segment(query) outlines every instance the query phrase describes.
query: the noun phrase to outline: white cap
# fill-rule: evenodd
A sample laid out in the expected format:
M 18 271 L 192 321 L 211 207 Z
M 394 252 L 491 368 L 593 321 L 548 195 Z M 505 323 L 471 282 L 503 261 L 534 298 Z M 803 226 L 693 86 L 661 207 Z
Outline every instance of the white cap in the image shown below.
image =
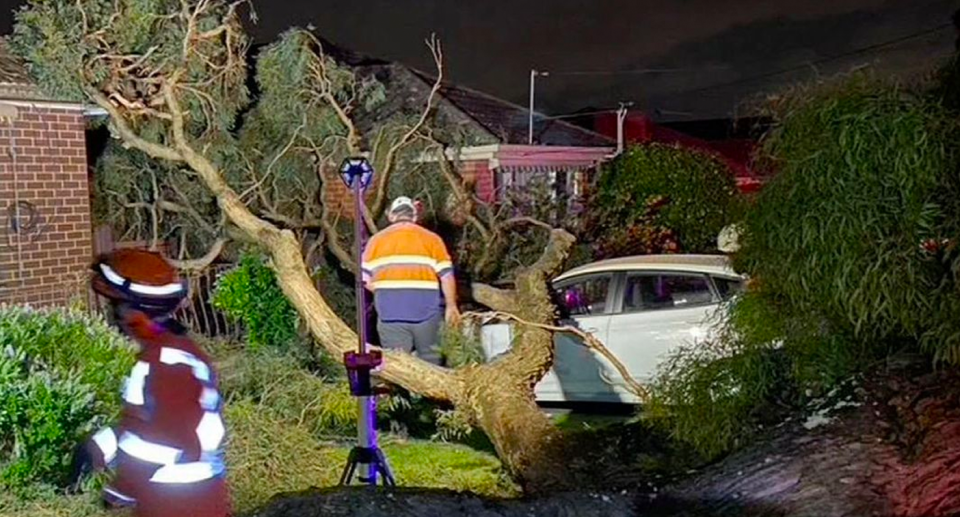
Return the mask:
M 390 213 L 397 211 L 402 208 L 409 208 L 412 212 L 416 213 L 416 206 L 414 202 L 411 198 L 404 196 L 400 196 L 395 199 L 392 203 L 389 209 Z

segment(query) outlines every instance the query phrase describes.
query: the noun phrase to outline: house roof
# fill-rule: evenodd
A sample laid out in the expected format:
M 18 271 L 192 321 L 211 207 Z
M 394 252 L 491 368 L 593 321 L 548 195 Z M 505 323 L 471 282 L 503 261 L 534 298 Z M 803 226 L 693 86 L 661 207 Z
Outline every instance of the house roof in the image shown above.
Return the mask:
M 27 100 L 34 100 L 45 99 L 36 84 L 31 80 L 28 72 L 22 61 L 11 52 L 5 39 L 0 38 L 0 97 Z
M 504 144 L 527 144 L 529 136 L 529 109 L 479 91 L 458 85 L 447 83 L 441 86 L 440 94 L 447 100 Z M 613 140 L 602 134 L 583 128 L 562 120 L 548 118 L 535 112 L 534 123 L 534 143 L 542 145 L 597 147 L 611 145 Z M 434 82 L 435 78 L 418 71 L 413 71 L 420 79 L 430 84 Z
M 527 144 L 529 117 L 528 109 L 479 91 L 451 83 L 444 83 L 439 92 L 445 102 L 440 105 L 440 111 L 457 111 L 443 115 L 460 123 L 469 122 L 489 137 L 490 143 L 515 144 Z M 321 40 L 324 51 L 336 60 L 356 69 L 361 73 L 374 76 L 388 89 L 387 112 L 394 112 L 401 108 L 392 104 L 422 103 L 435 81 L 434 76 L 399 63 L 371 57 L 340 47 L 326 40 Z M 534 133 L 535 143 L 542 145 L 596 147 L 608 146 L 614 143 L 609 137 L 564 121 L 545 117 L 541 114 L 535 114 Z

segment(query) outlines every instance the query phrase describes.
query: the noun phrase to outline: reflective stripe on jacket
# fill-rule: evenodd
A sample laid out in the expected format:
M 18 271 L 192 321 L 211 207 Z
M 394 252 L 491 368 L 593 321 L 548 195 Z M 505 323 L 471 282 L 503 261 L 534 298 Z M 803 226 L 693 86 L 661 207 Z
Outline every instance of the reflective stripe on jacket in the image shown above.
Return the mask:
M 421 322 L 435 317 L 440 311 L 443 301 L 439 279 L 453 273 L 452 261 L 444 243 L 438 235 L 414 223 L 402 222 L 393 225 L 373 236 L 364 250 L 362 268 L 364 280 L 373 291 L 379 319 L 386 322 Z
M 222 406 L 214 372 L 207 359 L 190 341 L 171 340 L 169 346 L 147 347 L 139 356 L 123 389 L 124 410 L 122 419 L 116 429 L 104 428 L 93 436 L 92 442 L 100 452 L 107 467 L 121 473 L 125 471 L 121 463 L 129 458 L 153 466 L 143 479 L 116 479 L 114 485 L 107 488 L 106 494 L 125 503 L 135 502 L 144 490 L 150 490 L 149 484 L 177 484 L 194 483 L 221 477 L 225 474 L 223 447 L 226 431 L 221 412 Z

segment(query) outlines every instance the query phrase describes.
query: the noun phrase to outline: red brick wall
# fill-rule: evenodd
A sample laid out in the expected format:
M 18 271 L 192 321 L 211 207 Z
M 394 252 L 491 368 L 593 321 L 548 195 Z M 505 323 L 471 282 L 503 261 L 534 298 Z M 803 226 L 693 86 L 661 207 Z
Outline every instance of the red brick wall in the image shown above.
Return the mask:
M 325 196 L 323 201 L 329 209 L 331 214 L 335 215 L 339 213 L 340 217 L 352 220 L 355 208 L 353 201 L 353 193 L 349 191 L 345 184 L 341 181 L 336 169 L 333 169 L 323 176 L 329 178 L 333 181 L 325 186 Z M 368 206 L 373 202 L 376 185 L 378 180 L 378 176 L 374 176 L 374 184 L 368 187 L 365 193 L 365 200 Z
M 460 173 L 465 181 L 474 183 L 475 192 L 480 200 L 487 203 L 493 203 L 496 199 L 494 172 L 490 169 L 488 160 L 480 160 L 476 161 L 465 161 L 461 163 Z M 337 214 L 339 209 L 340 217 L 352 218 L 354 212 L 353 195 L 340 180 L 327 187 L 327 193 L 324 200 L 332 214 Z M 374 187 L 372 186 L 366 190 L 365 198 L 368 204 L 373 202 Z M 437 179 L 442 182 L 442 177 Z M 376 183 L 377 175 L 374 180 Z
M 84 276 L 92 257 L 92 235 L 83 114 L 81 110 L 7 105 L 0 106 L 4 118 L 0 123 L 0 251 L 0 303 L 43 305 L 63 304 L 80 291 Z M 14 207 L 21 207 L 20 218 L 16 217 Z
M 497 199 L 494 172 L 490 169 L 488 160 L 466 161 L 462 162 L 460 173 L 464 179 L 474 184 L 474 190 L 478 198 L 485 203 L 494 203 Z

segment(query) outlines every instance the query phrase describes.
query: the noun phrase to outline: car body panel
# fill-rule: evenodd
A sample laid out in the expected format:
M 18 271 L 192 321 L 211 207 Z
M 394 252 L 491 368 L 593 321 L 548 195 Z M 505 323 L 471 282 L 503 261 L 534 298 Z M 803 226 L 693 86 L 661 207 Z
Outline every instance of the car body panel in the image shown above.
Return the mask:
M 701 255 L 634 256 L 597 262 L 568 271 L 554 279 L 553 284 L 568 309 L 572 301 L 579 312 L 566 315 L 561 324 L 570 325 L 593 334 L 620 360 L 635 379 L 643 384 L 655 378 L 658 367 L 671 352 L 684 344 L 702 342 L 713 335 L 723 302 L 731 296 L 729 285 L 717 286 L 716 277 L 736 285 L 744 279 L 732 270 L 725 256 Z M 640 402 L 610 362 L 581 343 L 579 337 L 568 333 L 555 333 L 555 364 L 535 388 L 537 400 L 544 403 L 593 402 L 636 404 Z M 492 324 L 481 327 L 481 342 L 488 361 L 506 352 L 513 342 L 512 324 Z M 642 300 L 655 294 L 651 286 L 672 287 L 676 290 L 667 294 L 668 303 L 651 304 Z M 600 278 L 607 279 L 608 290 L 601 304 L 595 286 Z M 583 287 L 592 292 L 585 297 L 578 290 Z

